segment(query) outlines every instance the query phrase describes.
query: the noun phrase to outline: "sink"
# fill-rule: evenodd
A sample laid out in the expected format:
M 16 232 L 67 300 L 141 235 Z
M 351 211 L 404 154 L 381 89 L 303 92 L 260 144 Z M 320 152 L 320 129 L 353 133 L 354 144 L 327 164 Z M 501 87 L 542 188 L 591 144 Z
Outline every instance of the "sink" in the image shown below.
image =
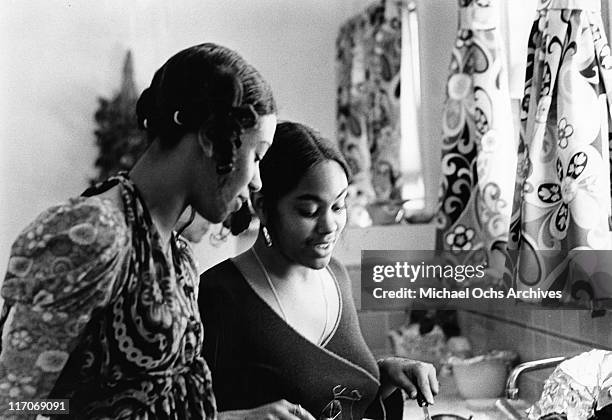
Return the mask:
M 452 376 L 439 376 L 440 388 L 440 394 L 436 397 L 434 405 L 429 407 L 429 412 L 432 417 L 437 414 L 455 414 L 467 418 L 473 415 L 472 420 L 509 420 L 509 417 L 496 407 L 496 403 L 497 399 L 480 399 L 466 400 L 461 397 L 457 390 Z M 414 400 L 405 400 L 403 420 L 419 420 L 424 418 L 423 411 Z M 523 413 L 525 409 L 531 405 L 529 402 L 522 400 L 507 401 L 515 411 Z
M 496 399 L 466 400 L 449 398 L 443 396 L 436 398 L 436 404 L 429 408 L 429 412 L 432 417 L 437 414 L 455 414 L 467 418 L 473 415 L 472 420 L 508 420 L 512 419 L 495 406 Z M 423 410 L 417 405 L 415 401 L 410 400 L 405 403 L 403 420 L 424 419 Z M 518 412 L 522 412 L 531 405 L 523 400 L 509 401 L 513 408 Z

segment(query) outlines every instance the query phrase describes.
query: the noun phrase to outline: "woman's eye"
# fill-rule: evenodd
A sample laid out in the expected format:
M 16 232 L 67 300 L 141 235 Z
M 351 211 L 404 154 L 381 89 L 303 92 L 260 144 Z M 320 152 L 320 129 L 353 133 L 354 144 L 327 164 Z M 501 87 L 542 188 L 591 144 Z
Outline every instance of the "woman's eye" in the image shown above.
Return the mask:
M 344 200 L 338 202 L 333 205 L 332 210 L 335 212 L 339 212 L 344 210 L 347 208 L 346 203 Z
M 299 214 L 304 217 L 314 217 L 316 214 L 317 213 L 317 209 L 315 208 L 299 208 L 298 211 Z

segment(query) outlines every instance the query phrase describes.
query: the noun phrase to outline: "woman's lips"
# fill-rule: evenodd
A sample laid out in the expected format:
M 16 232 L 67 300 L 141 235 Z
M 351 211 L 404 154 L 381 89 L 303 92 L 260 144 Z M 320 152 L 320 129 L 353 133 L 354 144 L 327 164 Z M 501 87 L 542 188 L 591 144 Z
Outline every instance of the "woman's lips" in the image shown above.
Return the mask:
M 335 244 L 335 240 L 331 240 L 327 241 L 322 241 L 312 242 L 311 245 L 312 249 L 318 254 L 322 256 L 325 256 L 330 253 L 333 249 Z

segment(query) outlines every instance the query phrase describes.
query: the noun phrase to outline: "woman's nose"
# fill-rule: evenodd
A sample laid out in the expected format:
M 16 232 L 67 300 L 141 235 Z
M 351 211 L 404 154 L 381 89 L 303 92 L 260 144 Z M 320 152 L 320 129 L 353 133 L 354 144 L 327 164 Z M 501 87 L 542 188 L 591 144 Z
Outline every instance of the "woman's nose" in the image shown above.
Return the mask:
M 253 192 L 257 192 L 261 189 L 262 185 L 259 168 L 260 167 L 256 166 L 253 176 L 250 182 L 249 183 L 249 190 Z
M 335 232 L 338 226 L 336 219 L 335 219 L 333 211 L 326 211 L 320 216 L 318 223 L 318 229 L 319 233 L 326 234 Z

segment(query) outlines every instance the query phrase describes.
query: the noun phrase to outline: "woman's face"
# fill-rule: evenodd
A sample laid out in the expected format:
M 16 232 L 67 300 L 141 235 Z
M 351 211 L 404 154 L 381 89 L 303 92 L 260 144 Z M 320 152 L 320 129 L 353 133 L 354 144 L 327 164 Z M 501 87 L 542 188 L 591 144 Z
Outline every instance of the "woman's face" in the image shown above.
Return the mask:
M 249 199 L 249 191 L 258 191 L 261 187 L 261 182 L 259 170 L 259 162 L 272 144 L 277 120 L 275 115 L 266 115 L 259 118 L 257 126 L 244 132 L 241 136 L 241 146 L 236 149 L 236 155 L 232 171 L 225 175 L 214 174 L 212 178 L 216 180 L 216 185 L 212 188 L 203 185 L 199 190 L 199 204 L 193 203 L 197 211 L 205 218 L 214 223 L 222 222 L 229 214 L 239 210 L 243 202 Z M 210 185 L 210 176 L 208 180 L 202 180 Z
M 329 262 L 332 252 L 339 237 L 345 226 L 347 218 L 345 201 L 347 193 L 348 182 L 347 177 L 340 164 L 332 160 L 327 160 L 316 165 L 308 170 L 295 189 L 280 199 L 275 208 L 276 212 L 268 222 L 274 245 L 288 259 L 301 265 L 316 269 L 324 268 Z

